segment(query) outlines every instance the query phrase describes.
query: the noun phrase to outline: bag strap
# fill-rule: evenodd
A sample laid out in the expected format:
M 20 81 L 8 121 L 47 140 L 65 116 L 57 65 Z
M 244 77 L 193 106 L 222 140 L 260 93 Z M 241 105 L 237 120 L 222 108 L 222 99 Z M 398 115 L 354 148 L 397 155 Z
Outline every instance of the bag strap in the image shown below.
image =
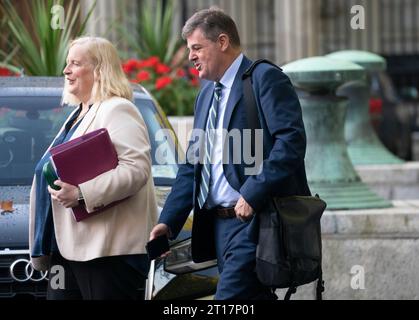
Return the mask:
M 259 63 L 266 63 L 280 69 L 279 67 L 270 61 L 265 59 L 260 59 L 253 62 L 251 66 L 244 72 L 242 76 L 243 84 L 244 101 L 246 110 L 247 121 L 249 129 L 251 129 L 251 154 L 254 155 L 255 143 L 255 130 L 261 128 L 259 118 L 259 114 L 253 89 L 252 82 L 252 73 Z M 322 258 L 320 258 L 320 272 L 316 288 L 316 300 L 322 300 L 322 292 L 324 292 L 324 282 L 322 276 L 322 266 L 321 264 Z M 288 288 L 284 300 L 289 300 L 292 294 L 296 293 L 297 287 L 293 285 Z M 319 196 L 316 194 L 317 198 Z
M 242 74 L 244 98 L 248 126 L 251 131 L 251 154 L 254 155 L 255 141 L 255 130 L 261 128 L 255 96 L 253 91 L 252 82 L 252 73 L 258 64 L 262 63 L 266 63 L 279 68 L 278 66 L 268 60 L 264 59 L 260 59 L 253 62 L 251 66 Z
M 323 293 L 325 289 L 324 286 L 324 282 L 322 276 L 322 270 L 320 270 L 320 274 L 317 282 L 316 291 L 316 300 L 322 300 L 322 293 Z
M 322 250 L 320 250 L 320 259 L 319 263 L 320 263 L 319 277 L 317 281 L 316 290 L 316 300 L 322 300 L 322 293 L 323 293 L 325 289 L 324 285 L 324 281 L 322 275 Z M 319 223 L 319 229 L 318 231 L 320 235 L 321 233 L 321 226 Z M 322 243 L 320 238 L 319 241 L 320 248 L 322 247 Z M 320 197 L 316 192 L 315 196 L 316 198 L 320 198 Z
M 295 293 L 296 293 L 297 289 L 295 286 L 290 286 L 292 287 L 289 287 L 285 295 L 284 300 L 286 301 L 290 300 L 291 295 Z

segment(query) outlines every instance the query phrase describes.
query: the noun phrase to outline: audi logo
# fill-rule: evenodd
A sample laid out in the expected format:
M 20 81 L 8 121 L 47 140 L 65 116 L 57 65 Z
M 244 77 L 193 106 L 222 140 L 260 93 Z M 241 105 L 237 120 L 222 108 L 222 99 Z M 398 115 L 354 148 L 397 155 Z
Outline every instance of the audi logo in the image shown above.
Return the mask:
M 36 282 L 42 281 L 47 278 L 48 271 L 43 272 L 39 272 L 34 269 L 30 260 L 24 259 L 23 258 L 14 261 L 10 266 L 10 274 L 12 278 L 16 281 L 21 282 L 25 282 L 29 280 Z

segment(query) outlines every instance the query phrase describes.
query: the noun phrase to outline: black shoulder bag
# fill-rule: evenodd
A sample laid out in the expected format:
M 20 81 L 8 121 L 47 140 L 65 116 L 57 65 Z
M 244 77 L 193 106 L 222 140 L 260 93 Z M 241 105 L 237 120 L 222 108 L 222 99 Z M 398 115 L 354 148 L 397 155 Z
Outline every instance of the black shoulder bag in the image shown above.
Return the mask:
M 273 197 L 268 206 L 262 211 L 257 213 L 256 217 L 259 221 L 259 228 L 258 243 L 256 253 L 256 273 L 261 283 L 274 289 L 279 288 L 289 288 L 283 300 L 289 300 L 292 294 L 296 292 L 298 286 L 317 280 L 316 293 L 316 299 L 321 301 L 324 284 L 322 277 L 322 251 L 320 219 L 326 207 L 326 203 L 317 196 L 303 196 Z M 259 63 L 267 63 L 279 68 L 269 60 L 258 60 L 253 63 L 243 75 L 244 99 L 249 127 L 252 131 L 251 141 L 252 153 L 254 155 L 255 141 L 255 129 L 261 128 L 259 120 L 258 111 L 252 85 L 252 72 Z

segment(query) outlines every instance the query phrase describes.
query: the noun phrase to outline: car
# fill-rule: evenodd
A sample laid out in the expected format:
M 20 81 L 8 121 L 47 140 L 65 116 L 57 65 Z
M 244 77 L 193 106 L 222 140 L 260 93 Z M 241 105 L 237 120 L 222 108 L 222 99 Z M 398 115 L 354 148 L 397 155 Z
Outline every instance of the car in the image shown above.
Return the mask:
M 411 139 L 410 110 L 405 103 L 400 97 L 395 89 L 391 79 L 386 72 L 376 72 L 371 75 L 371 91 L 369 103 L 371 122 L 381 141 L 387 149 L 400 158 L 407 160 L 411 160 Z
M 417 119 L 418 118 L 419 94 L 419 79 L 418 75 L 419 67 L 419 55 L 388 55 L 383 57 L 387 60 L 387 70 L 378 72 L 371 74 L 371 88 L 370 111 L 371 119 L 374 127 L 380 139 L 387 148 L 394 154 L 403 159 L 408 161 L 415 160 L 413 152 L 415 148 L 412 138 L 419 130 Z
M 61 101 L 64 81 L 63 77 L 0 77 L 0 261 L 0 298 L 44 298 L 46 294 L 47 274 L 34 271 L 30 263 L 28 244 L 28 223 L 29 195 L 35 166 L 52 141 L 64 121 L 73 108 L 61 105 Z M 149 278 L 145 288 L 139 289 L 139 298 L 154 299 L 181 299 L 210 297 L 215 292 L 218 276 L 214 261 L 202 264 L 192 263 L 190 252 L 190 240 L 192 220 L 191 215 L 176 241 L 171 241 L 172 253 L 168 258 L 153 260 Z M 152 153 L 152 172 L 160 211 L 175 180 L 178 168 L 177 163 L 185 158 L 169 122 L 156 101 L 143 87 L 133 84 L 135 104 L 145 120 L 150 138 Z M 158 162 L 159 152 L 163 152 L 167 163 Z M 164 140 L 156 133 L 165 128 Z

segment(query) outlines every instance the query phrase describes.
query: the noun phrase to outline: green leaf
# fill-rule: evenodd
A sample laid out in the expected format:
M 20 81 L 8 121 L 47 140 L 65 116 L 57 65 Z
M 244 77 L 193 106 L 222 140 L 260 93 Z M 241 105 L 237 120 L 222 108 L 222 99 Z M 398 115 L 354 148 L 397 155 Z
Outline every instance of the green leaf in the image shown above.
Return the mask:
M 11 48 L 18 48 L 18 50 L 11 59 L 14 65 L 22 67 L 27 75 L 48 76 L 60 76 L 65 66 L 66 57 L 70 40 L 82 34 L 96 4 L 95 1 L 82 22 L 78 29 L 76 24 L 80 14 L 80 5 L 78 1 L 70 0 L 65 1 L 64 22 L 63 29 L 53 29 L 50 24 L 52 16 L 51 9 L 53 5 L 59 5 L 63 6 L 64 0 L 48 0 L 24 1 L 26 12 L 31 12 L 28 20 L 28 24 L 25 24 L 16 10 L 13 6 L 11 0 L 3 0 L 0 4 L 0 9 L 4 12 L 5 26 L 8 30 L 6 31 L 12 35 L 7 41 L 7 46 Z
M 145 59 L 151 56 L 157 56 L 164 64 L 171 64 L 174 56 L 182 45 L 182 41 L 179 34 L 175 33 L 172 27 L 174 7 L 173 1 L 167 1 L 163 11 L 163 0 L 155 1 L 144 1 L 141 7 L 137 21 L 137 32 L 134 34 L 123 27 L 117 28 L 118 32 L 128 45 L 130 50 L 136 53 L 137 57 Z

